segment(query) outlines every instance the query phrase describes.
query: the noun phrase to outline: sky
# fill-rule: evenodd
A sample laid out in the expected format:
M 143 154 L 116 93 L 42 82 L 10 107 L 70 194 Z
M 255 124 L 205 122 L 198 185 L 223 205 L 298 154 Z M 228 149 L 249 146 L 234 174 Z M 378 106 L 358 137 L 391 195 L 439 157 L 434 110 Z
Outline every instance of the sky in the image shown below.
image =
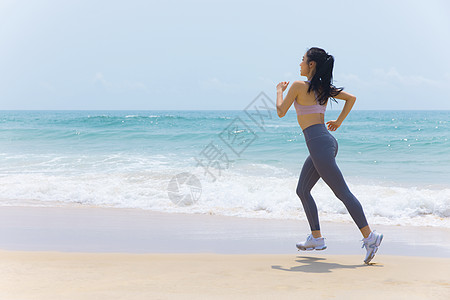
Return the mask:
M 24 1 L 0 0 L 0 110 L 242 110 L 263 91 L 275 102 L 277 84 L 282 81 L 306 80 L 300 73 L 299 63 L 309 47 L 321 47 L 335 57 L 334 84 L 357 97 L 354 110 L 450 110 L 450 1 L 441 0 L 413 1 L 243 1 L 136 1 L 34 0 Z M 341 109 L 345 101 L 339 100 L 339 105 L 333 104 L 333 109 Z

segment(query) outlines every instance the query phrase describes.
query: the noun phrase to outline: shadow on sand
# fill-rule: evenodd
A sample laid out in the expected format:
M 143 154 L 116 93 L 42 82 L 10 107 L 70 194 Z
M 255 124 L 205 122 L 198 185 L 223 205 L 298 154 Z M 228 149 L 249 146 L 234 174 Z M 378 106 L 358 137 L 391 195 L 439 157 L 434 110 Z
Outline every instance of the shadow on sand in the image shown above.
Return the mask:
M 326 258 L 313 257 L 303 256 L 297 256 L 296 262 L 300 264 L 300 265 L 288 268 L 283 267 L 278 265 L 273 265 L 271 269 L 278 269 L 276 270 L 295 272 L 318 273 L 329 273 L 336 269 L 352 269 L 370 267 L 384 267 L 380 264 L 372 263 L 369 265 L 363 264 L 365 263 L 354 265 L 348 265 L 336 263 L 329 263 Z

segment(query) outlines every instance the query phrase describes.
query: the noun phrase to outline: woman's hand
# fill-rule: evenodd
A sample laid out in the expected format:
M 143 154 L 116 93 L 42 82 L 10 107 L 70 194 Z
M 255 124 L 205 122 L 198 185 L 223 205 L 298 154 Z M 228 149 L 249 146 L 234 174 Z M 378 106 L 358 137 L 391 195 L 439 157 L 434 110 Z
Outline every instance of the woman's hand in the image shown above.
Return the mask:
M 277 90 L 281 89 L 282 91 L 283 93 L 284 91 L 287 87 L 289 83 L 289 80 L 288 82 L 284 81 L 282 82 L 280 82 L 277 86 Z
M 332 120 L 325 123 L 328 125 L 328 129 L 331 131 L 335 131 L 336 129 L 340 127 L 341 123 L 336 120 Z

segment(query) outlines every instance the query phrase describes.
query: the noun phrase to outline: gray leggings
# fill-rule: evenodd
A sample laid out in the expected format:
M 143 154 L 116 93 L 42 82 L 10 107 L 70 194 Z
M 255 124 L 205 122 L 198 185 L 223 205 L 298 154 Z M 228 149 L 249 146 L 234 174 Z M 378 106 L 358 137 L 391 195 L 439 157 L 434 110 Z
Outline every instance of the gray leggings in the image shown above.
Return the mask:
M 335 160 L 338 150 L 338 145 L 337 141 L 328 131 L 324 123 L 309 125 L 303 132 L 310 155 L 307 158 L 301 171 L 296 192 L 302 202 L 311 230 L 320 230 L 317 208 L 314 200 L 310 192 L 313 187 L 321 177 L 334 193 L 344 204 L 354 221 L 360 229 L 368 225 L 361 204 L 357 199 L 350 191 L 341 172 L 338 167 Z

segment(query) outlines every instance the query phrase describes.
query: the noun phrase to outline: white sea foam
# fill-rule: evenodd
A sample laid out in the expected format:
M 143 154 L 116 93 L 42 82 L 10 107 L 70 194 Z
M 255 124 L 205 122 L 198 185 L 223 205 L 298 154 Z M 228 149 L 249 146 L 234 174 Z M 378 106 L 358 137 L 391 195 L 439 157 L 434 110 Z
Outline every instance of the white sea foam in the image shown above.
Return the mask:
M 9 174 L 0 176 L 0 192 L 3 198 L 0 202 L 2 206 L 22 205 L 57 206 L 60 202 L 111 207 L 138 208 L 171 213 L 192 213 L 211 214 L 255 218 L 294 219 L 306 220 L 301 203 L 295 192 L 298 178 L 285 170 L 262 164 L 252 164 L 242 169 L 236 168 L 220 174 L 214 182 L 208 176 L 204 176 L 204 171 L 201 167 L 184 169 L 176 168 L 170 169 L 166 166 L 149 170 L 127 170 L 98 173 L 92 171 L 81 174 L 45 173 L 29 173 Z M 433 189 L 401 186 L 394 186 L 366 183 L 347 179 L 350 190 L 360 200 L 370 224 L 383 224 L 417 226 L 434 226 L 450 228 L 450 188 Z M 320 221 L 353 222 L 343 204 L 321 179 L 311 191 L 320 212 Z M 201 182 L 201 196 L 195 204 L 187 206 L 178 206 L 169 200 L 168 185 L 173 177 L 182 172 L 192 172 Z M 185 187 L 180 193 L 188 191 L 190 187 Z
M 112 111 L 91 112 L 79 111 L 54 112 L 50 111 L 2 111 L 0 115 L 2 126 L 0 137 L 0 205 L 30 205 L 49 206 L 67 204 L 130 207 L 168 212 L 203 213 L 258 218 L 299 219 L 307 220 L 295 191 L 301 166 L 309 153 L 294 113 L 281 122 L 278 118 L 265 119 L 262 129 L 242 111 Z M 333 134 L 339 142 L 337 161 L 351 190 L 362 203 L 370 224 L 420 225 L 449 227 L 450 187 L 448 179 L 450 127 L 448 111 L 355 111 L 343 127 Z M 182 172 L 191 172 L 201 180 L 201 196 L 194 205 L 181 207 L 169 200 L 168 185 L 172 178 Z M 319 181 L 312 192 L 318 206 L 321 220 L 352 222 L 344 206 L 323 181 Z M 203 167 L 195 167 L 197 158 L 207 158 L 220 153 L 230 159 L 230 167 L 213 182 L 205 176 Z M 257 134 L 257 139 L 252 139 L 253 132 L 245 132 L 238 126 L 228 131 L 228 139 L 221 135 L 237 116 Z M 189 193 L 191 189 L 185 186 L 180 193 Z M 327 117 L 335 118 L 338 112 L 331 112 Z

